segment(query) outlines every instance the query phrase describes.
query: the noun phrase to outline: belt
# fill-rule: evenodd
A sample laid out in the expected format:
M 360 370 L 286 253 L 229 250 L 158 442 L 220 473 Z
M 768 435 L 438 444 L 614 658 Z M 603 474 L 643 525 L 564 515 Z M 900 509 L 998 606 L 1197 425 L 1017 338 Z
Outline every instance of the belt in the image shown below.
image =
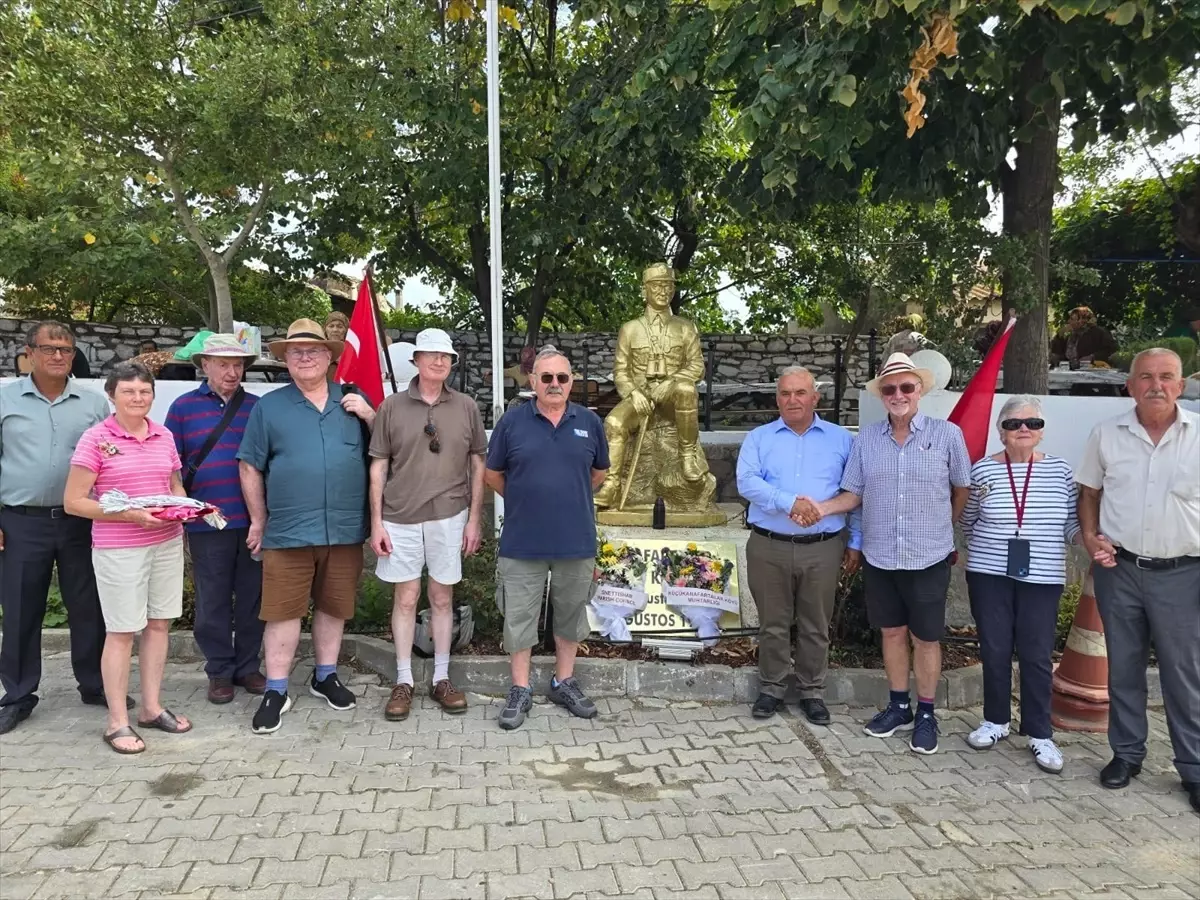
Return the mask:
M 821 542 L 838 537 L 842 532 L 825 532 L 803 535 L 791 535 L 774 532 L 751 524 L 751 531 L 773 540 L 795 544 L 809 544 Z
M 23 515 L 46 518 L 57 519 L 64 518 L 68 515 L 63 507 L 59 506 L 52 507 L 42 506 L 4 506 L 2 510 Z
M 1200 562 L 1200 557 L 1186 556 L 1171 558 L 1156 558 L 1137 555 L 1123 548 L 1117 547 L 1116 554 L 1120 557 L 1134 563 L 1139 569 L 1148 570 L 1170 570 L 1186 564 Z

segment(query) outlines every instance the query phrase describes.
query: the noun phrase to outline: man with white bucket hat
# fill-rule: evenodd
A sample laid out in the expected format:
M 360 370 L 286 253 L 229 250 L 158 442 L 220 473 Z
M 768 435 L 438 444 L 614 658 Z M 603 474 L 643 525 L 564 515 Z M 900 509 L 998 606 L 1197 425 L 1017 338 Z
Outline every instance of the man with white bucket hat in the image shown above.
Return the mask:
M 405 720 L 411 711 L 414 685 L 411 658 L 422 570 L 428 568 L 428 589 L 434 645 L 434 671 L 430 696 L 448 713 L 461 713 L 467 709 L 466 697 L 450 682 L 448 670 L 453 626 L 452 587 L 462 579 L 462 555 L 473 555 L 481 545 L 484 461 L 487 440 L 482 417 L 474 400 L 446 384 L 458 356 L 446 332 L 432 327 L 419 333 L 409 359 L 418 371 L 406 388 L 386 398 L 378 411 L 370 448 L 371 545 L 378 558 L 376 576 L 395 585 L 392 626 L 397 662 L 397 680 L 384 711 L 387 720 Z
M 932 371 L 917 367 L 905 353 L 893 353 L 875 378 L 866 384 L 866 390 L 881 399 L 888 413 L 885 421 L 862 428 L 856 438 L 842 478 L 842 494 L 800 513 L 804 520 L 847 512 L 862 504 L 863 564 L 866 601 L 871 625 L 881 629 L 884 661 L 890 688 L 890 702 L 863 729 L 870 736 L 883 737 L 911 730 L 910 750 L 927 755 L 937 751 L 938 724 L 932 707 L 941 670 L 941 647 L 954 541 L 953 526 L 969 497 L 971 461 L 959 426 L 918 412 L 919 398 L 933 389 L 935 381 Z M 918 700 L 915 717 L 909 698 L 910 637 Z
M 206 660 L 205 669 L 209 679 L 207 697 L 210 703 L 223 704 L 234 700 L 236 685 L 253 694 L 263 694 L 266 680 L 259 667 L 264 623 L 259 619 L 262 577 L 261 565 L 250 549 L 250 517 L 241 490 L 237 453 L 251 413 L 258 398 L 243 389 L 241 382 L 246 368 L 256 357 L 231 334 L 212 334 L 190 360 L 204 374 L 206 380 L 195 389 L 174 399 L 164 422 L 172 434 L 183 468 L 181 473 L 186 494 L 220 509 L 228 524 L 224 530 L 216 530 L 200 519 L 185 525 L 195 581 L 195 639 Z

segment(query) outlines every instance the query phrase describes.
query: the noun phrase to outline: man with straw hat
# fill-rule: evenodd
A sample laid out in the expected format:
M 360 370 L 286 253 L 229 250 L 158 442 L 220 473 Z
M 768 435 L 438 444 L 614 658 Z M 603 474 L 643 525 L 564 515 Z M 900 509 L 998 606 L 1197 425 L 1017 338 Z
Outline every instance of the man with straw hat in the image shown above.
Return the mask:
M 218 531 L 199 519 L 185 525 L 196 587 L 194 637 L 206 661 L 209 703 L 224 704 L 234 699 L 236 685 L 253 694 L 262 694 L 266 687 L 259 662 L 264 628 L 259 616 L 262 574 L 260 564 L 250 549 L 250 517 L 240 488 L 237 452 L 257 397 L 245 391 L 241 383 L 246 367 L 256 358 L 231 334 L 211 334 L 190 359 L 206 378 L 199 387 L 174 399 L 164 423 L 172 433 L 182 465 L 183 485 L 189 496 L 218 507 L 228 522 L 226 529 Z
M 375 412 L 361 396 L 348 392 L 325 377 L 330 363 L 342 353 L 343 342 L 327 340 L 320 324 L 301 318 L 289 327 L 286 338 L 269 344 L 270 351 L 285 362 L 293 382 L 262 397 L 252 412 L 238 454 L 242 489 L 250 515 L 249 549 L 263 554 L 263 584 L 260 616 L 265 623 L 266 691 L 252 724 L 255 733 L 271 733 L 279 729 L 282 715 L 293 705 L 288 692 L 288 678 L 300 636 L 301 621 L 313 599 L 312 633 L 316 665 L 307 689 L 335 710 L 353 709 L 356 696 L 340 682 L 336 670 L 345 620 L 353 617 L 366 537 L 367 481 L 366 454 L 368 444 L 359 421 L 373 427 Z
M 890 703 L 863 728 L 866 734 L 880 738 L 911 730 L 910 750 L 926 755 L 937 751 L 938 724 L 932 707 L 941 670 L 941 647 L 954 543 L 953 526 L 969 497 L 971 463 L 961 430 L 955 424 L 919 413 L 919 398 L 934 388 L 934 376 L 930 370 L 916 367 L 906 353 L 891 354 L 877 377 L 866 384 L 866 391 L 881 399 L 888 415 L 884 421 L 861 428 L 847 461 L 838 497 L 798 512 L 797 521 L 805 526 L 824 516 L 847 513 L 861 505 L 866 603 L 871 626 L 881 628 L 884 661 L 890 687 Z M 909 693 L 910 639 L 918 697 L 916 715 L 911 708 Z

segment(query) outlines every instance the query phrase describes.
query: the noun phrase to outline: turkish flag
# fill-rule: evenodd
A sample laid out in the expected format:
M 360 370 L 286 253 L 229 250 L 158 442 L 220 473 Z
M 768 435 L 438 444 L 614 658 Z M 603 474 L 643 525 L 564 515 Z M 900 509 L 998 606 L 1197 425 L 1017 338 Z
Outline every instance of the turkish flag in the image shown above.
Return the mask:
M 996 385 L 1004 355 L 1016 318 L 1012 317 L 989 349 L 978 370 L 969 382 L 948 418 L 950 422 L 957 424 L 963 432 L 970 459 L 973 464 L 984 456 L 991 427 L 991 410 L 994 398 Z
M 354 309 L 350 319 L 344 349 L 338 363 L 334 380 L 340 384 L 352 384 L 357 386 L 374 407 L 378 409 L 384 398 L 382 349 L 383 344 L 379 330 L 370 283 L 369 271 L 360 283 Z

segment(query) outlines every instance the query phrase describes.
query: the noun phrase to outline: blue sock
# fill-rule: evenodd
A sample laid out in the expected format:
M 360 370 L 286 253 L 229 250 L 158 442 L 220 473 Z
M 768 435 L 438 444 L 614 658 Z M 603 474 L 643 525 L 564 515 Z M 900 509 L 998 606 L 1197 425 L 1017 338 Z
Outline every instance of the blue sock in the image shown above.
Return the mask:
M 286 694 L 288 686 L 288 677 L 276 679 L 266 679 L 266 691 L 275 691 L 281 694 Z
M 330 676 L 336 673 L 337 668 L 336 663 L 328 665 L 317 664 L 315 667 L 315 681 L 319 683 L 323 681 Z
M 556 676 L 552 676 L 551 685 L 552 688 L 557 688 L 560 683 Z
M 910 704 L 910 697 L 908 691 L 900 691 L 890 690 L 890 703 L 902 709 L 907 709 Z
M 918 703 L 917 710 L 918 714 L 925 713 L 932 715 L 934 714 L 934 698 L 924 698 L 918 697 Z

